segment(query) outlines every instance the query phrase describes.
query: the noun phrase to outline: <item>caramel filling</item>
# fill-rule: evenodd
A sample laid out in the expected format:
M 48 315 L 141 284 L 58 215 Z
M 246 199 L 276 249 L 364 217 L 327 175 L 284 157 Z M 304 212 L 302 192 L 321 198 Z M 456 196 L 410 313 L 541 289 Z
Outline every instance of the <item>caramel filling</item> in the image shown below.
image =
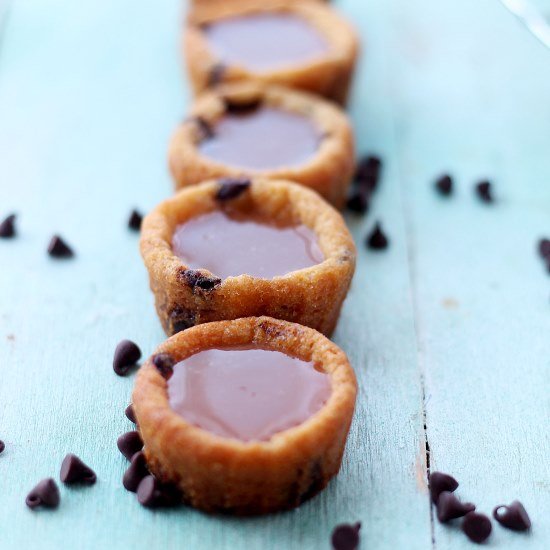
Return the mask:
M 303 361 L 280 352 L 260 349 L 210 349 L 191 356 L 175 365 L 172 377 L 168 380 L 168 393 L 170 406 L 189 423 L 219 436 L 238 439 L 242 441 L 269 440 L 274 434 L 301 424 L 321 409 L 330 396 L 330 382 L 327 374 L 317 370 L 312 362 Z
M 318 264 L 323 261 L 324 257 L 314 232 L 304 225 L 281 227 L 266 224 L 250 219 L 233 218 L 221 211 L 216 210 L 193 218 L 178 226 L 173 234 L 172 243 L 173 252 L 191 269 L 206 269 L 222 279 L 233 276 L 247 274 L 255 277 L 269 279 Z
M 223 116 L 214 127 L 212 136 L 202 141 L 198 146 L 202 155 L 222 164 L 253 170 L 271 170 L 284 167 L 292 167 L 304 164 L 317 152 L 320 140 L 320 133 L 311 120 L 303 116 L 283 110 L 269 107 L 261 107 L 244 113 L 229 113 Z
M 207 25 L 203 30 L 214 53 L 225 64 L 240 65 L 250 70 L 257 71 L 275 70 L 290 66 L 301 65 L 318 59 L 327 54 L 330 49 L 326 38 L 304 18 L 288 13 L 260 13 L 221 19 Z

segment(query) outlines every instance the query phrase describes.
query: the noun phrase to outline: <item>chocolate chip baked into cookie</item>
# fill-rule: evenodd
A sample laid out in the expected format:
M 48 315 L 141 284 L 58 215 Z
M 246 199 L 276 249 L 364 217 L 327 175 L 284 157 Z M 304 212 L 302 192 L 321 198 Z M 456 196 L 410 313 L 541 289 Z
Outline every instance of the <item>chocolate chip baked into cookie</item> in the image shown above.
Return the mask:
M 288 179 L 314 189 L 339 209 L 343 206 L 355 165 L 353 133 L 345 113 L 329 102 L 317 97 L 280 87 L 249 83 L 242 83 L 224 86 L 202 95 L 192 106 L 190 115 L 176 130 L 170 145 L 169 162 L 176 188 L 198 183 L 206 179 L 224 177 L 260 176 L 277 179 Z
M 160 482 L 175 484 L 181 492 L 183 501 L 208 512 L 222 512 L 242 515 L 261 514 L 295 507 L 322 490 L 339 469 L 354 409 L 357 390 L 355 376 L 343 351 L 316 331 L 299 325 L 264 317 L 204 324 L 175 335 L 162 344 L 139 371 L 133 395 L 133 405 L 148 467 Z
M 250 80 L 266 83 L 279 84 L 312 92 L 342 103 L 346 102 L 358 52 L 358 40 L 354 28 L 329 6 L 315 0 L 235 0 L 224 3 L 214 3 L 202 2 L 191 8 L 184 37 L 185 57 L 191 85 L 196 93 L 221 83 Z
M 157 313 L 168 335 L 201 323 L 242 317 L 266 315 L 303 324 L 330 335 L 335 326 L 354 271 L 356 251 L 352 238 L 340 214 L 314 192 L 291 182 L 255 178 L 214 180 L 184 189 L 155 208 L 143 221 L 141 240 L 141 252 L 149 274 L 151 288 L 155 296 Z

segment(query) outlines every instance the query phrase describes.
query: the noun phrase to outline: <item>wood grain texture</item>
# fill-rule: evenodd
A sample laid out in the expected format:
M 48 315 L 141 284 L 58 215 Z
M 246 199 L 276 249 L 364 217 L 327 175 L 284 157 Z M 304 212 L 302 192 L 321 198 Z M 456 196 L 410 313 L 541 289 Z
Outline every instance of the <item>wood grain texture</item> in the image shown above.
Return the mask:
M 344 0 L 336 4 L 355 21 L 366 41 L 351 108 L 360 150 L 379 152 L 386 160 L 383 183 L 367 219 L 348 218 L 361 252 L 356 277 L 334 340 L 349 353 L 360 383 L 358 406 L 341 473 L 324 493 L 294 512 L 248 520 L 205 516 L 190 509 L 152 512 L 142 509 L 120 483 L 126 463 L 116 450 L 116 437 L 131 426 L 122 413 L 131 392 L 132 378 L 118 379 L 111 370 L 112 351 L 121 338 L 135 339 L 147 355 L 163 339 L 137 249 L 137 238 L 124 227 L 130 208 L 149 209 L 172 192 L 165 161 L 169 133 L 184 114 L 190 97 L 182 80 L 178 49 L 181 15 L 179 1 L 14 0 L 0 42 L 0 217 L 13 210 L 20 214 L 18 239 L 0 242 L 0 437 L 8 446 L 0 458 L 0 548 L 73 548 L 306 549 L 328 548 L 331 528 L 340 521 L 362 521 L 362 548 L 390 549 L 465 548 L 472 546 L 457 529 L 433 525 L 426 491 L 425 436 L 429 442 L 431 467 L 451 472 L 461 480 L 460 496 L 476 501 L 487 513 L 496 504 L 520 497 L 533 517 L 534 531 L 528 536 L 509 533 L 495 526 L 491 547 L 544 548 L 550 539 L 549 461 L 550 329 L 549 280 L 533 251 L 537 236 L 550 233 L 550 54 L 497 2 L 463 1 L 459 3 Z M 43 476 L 57 477 L 62 457 L 72 451 L 94 466 L 100 480 L 94 488 L 62 489 L 62 503 L 58 511 L 30 512 L 23 503 L 27 491 Z M 381 217 L 392 241 L 386 253 L 365 252 L 360 246 L 365 233 Z M 78 253 L 74 260 L 54 262 L 44 252 L 53 232 L 60 232 Z M 456 174 L 459 192 L 447 202 L 433 195 L 430 182 L 444 169 Z M 481 176 L 494 179 L 498 201 L 492 208 L 480 205 L 472 195 L 471 185 Z

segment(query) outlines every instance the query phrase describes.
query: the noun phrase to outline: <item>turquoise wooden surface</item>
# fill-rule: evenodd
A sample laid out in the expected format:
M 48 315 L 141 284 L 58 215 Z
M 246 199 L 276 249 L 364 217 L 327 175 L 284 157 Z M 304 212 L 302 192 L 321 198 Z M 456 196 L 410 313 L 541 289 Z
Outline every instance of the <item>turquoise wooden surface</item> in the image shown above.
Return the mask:
M 357 23 L 365 42 L 351 106 L 360 151 L 378 151 L 386 160 L 383 183 L 367 219 L 348 218 L 360 249 L 357 274 L 334 338 L 348 353 L 359 378 L 360 396 L 341 474 L 322 495 L 293 512 L 250 520 L 210 517 L 189 509 L 153 512 L 141 509 L 120 484 L 125 462 L 116 449 L 115 438 L 131 426 L 123 414 L 134 380 L 117 378 L 111 371 L 112 349 L 121 338 L 135 338 L 147 355 L 163 339 L 137 249 L 137 238 L 124 228 L 128 210 L 135 206 L 147 210 L 172 192 L 165 161 L 168 136 L 189 105 L 178 54 L 180 7 L 176 0 L 134 2 L 13 0 L 0 6 L 0 217 L 13 210 L 19 213 L 19 239 L 0 242 L 0 437 L 8 446 L 0 458 L 0 548 L 72 548 L 307 549 L 328 548 L 331 529 L 339 521 L 362 521 L 362 549 L 463 549 L 471 546 L 457 528 L 443 528 L 433 520 L 426 491 L 426 440 L 430 449 L 430 467 L 451 472 L 462 482 L 458 493 L 488 513 L 494 505 L 520 497 L 531 514 L 534 526 L 531 535 L 513 534 L 495 526 L 490 547 L 544 549 L 550 541 L 550 328 L 549 279 L 534 251 L 536 238 L 550 230 L 550 55 L 497 0 L 449 2 L 435 0 L 339 1 L 337 6 Z M 30 512 L 24 505 L 25 494 L 41 477 L 56 476 L 65 452 L 75 452 L 95 467 L 100 481 L 92 488 L 62 489 L 62 504 L 57 511 Z M 383 220 L 392 241 L 387 253 L 368 253 L 360 247 L 363 235 L 377 217 Z M 51 233 L 60 232 L 78 251 L 75 260 L 54 263 L 44 253 Z M 459 190 L 451 200 L 442 200 L 431 191 L 431 180 L 445 169 L 455 173 Z M 488 208 L 474 200 L 471 187 L 482 176 L 495 181 L 498 203 Z

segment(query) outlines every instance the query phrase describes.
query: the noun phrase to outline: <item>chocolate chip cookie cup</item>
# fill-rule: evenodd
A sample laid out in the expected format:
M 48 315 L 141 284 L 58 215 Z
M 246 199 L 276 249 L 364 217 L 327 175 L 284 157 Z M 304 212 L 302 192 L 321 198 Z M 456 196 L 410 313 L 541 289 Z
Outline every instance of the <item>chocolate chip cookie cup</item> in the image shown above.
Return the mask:
M 159 481 L 176 485 L 182 493 L 182 500 L 203 511 L 248 515 L 263 514 L 296 507 L 322 490 L 339 469 L 354 409 L 357 389 L 355 376 L 343 351 L 319 333 L 306 327 L 266 317 L 258 317 L 204 324 L 175 335 L 162 344 L 139 371 L 133 394 L 133 404 L 148 466 Z
M 313 191 L 287 181 L 256 178 L 249 180 L 214 180 L 184 189 L 158 206 L 144 219 L 141 235 L 141 251 L 150 279 L 150 286 L 155 296 L 157 313 L 168 336 L 200 323 L 244 317 L 267 315 L 312 327 L 327 335 L 332 333 L 354 272 L 356 252 L 352 238 L 340 214 Z
M 172 139 L 169 154 L 169 165 L 177 189 L 213 178 L 225 177 L 260 176 L 275 179 L 288 179 L 314 189 L 339 209 L 343 207 L 355 166 L 353 133 L 346 115 L 331 103 L 317 97 L 280 87 L 249 83 L 225 85 L 202 95 L 192 107 L 190 115 L 177 129 Z
M 192 9 L 188 18 L 184 39 L 185 56 L 191 84 L 196 93 L 221 83 L 252 80 L 265 83 L 278 84 L 311 92 L 328 98 L 342 104 L 346 102 L 358 53 L 358 41 L 355 29 L 330 7 L 316 0 L 234 0 L 223 4 L 203 2 Z

